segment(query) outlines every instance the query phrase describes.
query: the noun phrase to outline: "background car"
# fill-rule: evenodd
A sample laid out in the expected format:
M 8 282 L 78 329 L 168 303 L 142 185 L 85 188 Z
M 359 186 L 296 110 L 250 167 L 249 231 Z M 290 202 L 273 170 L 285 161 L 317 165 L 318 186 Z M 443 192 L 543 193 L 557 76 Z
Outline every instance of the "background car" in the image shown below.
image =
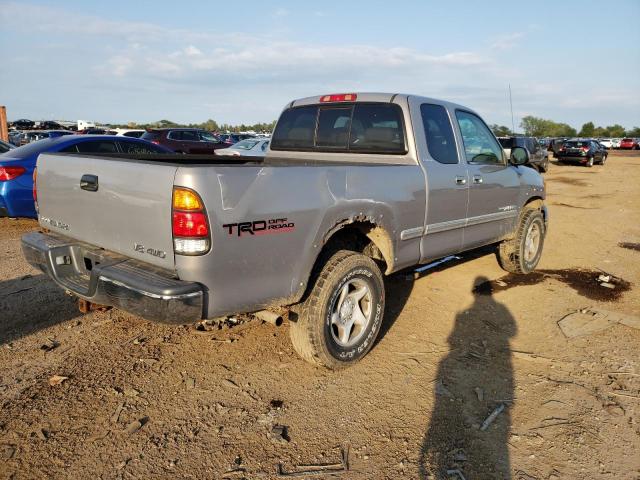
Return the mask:
M 227 134 L 221 134 L 217 136 L 221 141 L 229 145 L 233 145 L 241 141 L 246 139 L 253 138 L 253 135 L 247 134 L 242 134 L 231 133 Z
M 74 133 L 66 130 L 55 130 L 45 131 L 35 130 L 22 133 L 20 140 L 20 146 L 47 138 L 55 137 L 60 136 L 71 135 Z
M 620 147 L 621 138 L 612 138 L 611 140 L 613 150 L 614 149 L 619 149 Z
M 38 128 L 42 130 L 66 130 L 62 125 L 57 122 L 53 121 L 43 121 L 39 122 Z
M 558 154 L 565 142 L 569 140 L 568 138 L 556 138 L 551 140 L 548 147 L 548 151 L 551 151 L 554 158 L 558 158 Z
M 0 140 L 0 154 L 16 148 L 13 144 Z
M 265 156 L 271 138 L 252 138 L 250 139 L 246 139 L 239 142 L 228 148 L 219 149 L 214 153 L 218 155 L 247 156 Z
M 143 129 L 115 129 L 117 137 L 118 136 L 124 136 L 136 138 L 140 138 L 147 131 Z
M 637 139 L 629 138 L 623 138 L 620 142 L 619 149 L 627 149 L 636 150 L 640 148 L 640 146 Z
M 563 162 L 579 163 L 591 168 L 596 163 L 604 165 L 608 156 L 606 149 L 593 139 L 575 139 L 564 143 L 558 154 L 558 161 Z
M 498 139 L 505 152 L 508 159 L 510 156 L 511 149 L 515 147 L 521 147 L 526 148 L 529 153 L 529 161 L 528 165 L 536 169 L 540 172 L 547 172 L 549 163 L 547 149 L 542 146 L 537 138 L 535 137 L 513 136 L 515 137 L 499 137 Z
M 607 149 L 611 149 L 613 147 L 612 140 L 610 139 L 598 139 L 598 142 L 602 145 Z
M 38 155 L 45 152 L 50 153 L 62 152 L 67 153 L 97 153 L 162 154 L 169 154 L 173 152 L 163 147 L 135 138 L 111 136 L 91 135 L 66 135 L 48 138 L 14 149 L 0 155 L 0 216 L 19 217 L 37 217 L 33 195 L 33 174 Z
M 16 130 L 10 130 L 8 133 L 9 139 L 9 143 L 13 144 L 15 146 L 20 146 L 20 140 L 22 136 L 23 132 Z
M 200 129 L 192 128 L 162 128 L 160 129 L 151 129 L 144 133 L 141 138 L 158 145 L 162 145 L 177 153 L 200 154 L 213 154 L 215 150 L 228 147 L 228 145 L 224 143 L 218 138 L 209 132 Z
M 10 126 L 14 128 L 19 130 L 28 129 L 33 129 L 35 126 L 35 122 L 27 119 L 20 119 L 11 123 Z

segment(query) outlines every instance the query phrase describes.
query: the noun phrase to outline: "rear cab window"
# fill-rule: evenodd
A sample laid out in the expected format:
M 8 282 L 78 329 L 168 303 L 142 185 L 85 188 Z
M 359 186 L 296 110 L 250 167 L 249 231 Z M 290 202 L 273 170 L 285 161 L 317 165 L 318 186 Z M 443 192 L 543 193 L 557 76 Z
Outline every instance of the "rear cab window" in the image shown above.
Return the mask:
M 292 150 L 358 153 L 407 154 L 404 125 L 402 118 L 402 110 L 398 105 L 387 103 L 363 103 L 345 103 L 296 107 L 285 110 L 278 121 L 271 143 L 271 150 Z

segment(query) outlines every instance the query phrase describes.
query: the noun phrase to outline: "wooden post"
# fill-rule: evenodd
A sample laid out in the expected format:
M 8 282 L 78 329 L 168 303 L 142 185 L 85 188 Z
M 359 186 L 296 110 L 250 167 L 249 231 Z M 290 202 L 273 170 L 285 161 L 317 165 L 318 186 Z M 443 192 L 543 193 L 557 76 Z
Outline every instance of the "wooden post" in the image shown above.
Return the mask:
M 6 113 L 6 107 L 4 106 L 0 106 L 0 140 L 2 140 L 6 142 L 9 140 L 8 135 L 8 127 Z

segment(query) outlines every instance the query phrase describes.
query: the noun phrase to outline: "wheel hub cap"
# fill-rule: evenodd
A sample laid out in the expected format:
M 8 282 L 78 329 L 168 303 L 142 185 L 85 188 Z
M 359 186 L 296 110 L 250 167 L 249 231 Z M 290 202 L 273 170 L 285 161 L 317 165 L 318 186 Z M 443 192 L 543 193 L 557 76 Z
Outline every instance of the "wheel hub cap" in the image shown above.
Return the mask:
M 339 345 L 344 348 L 353 346 L 361 339 L 370 323 L 372 318 L 373 302 L 373 296 L 368 283 L 361 279 L 352 279 L 341 287 L 341 289 L 334 302 L 331 309 L 331 323 L 330 327 L 333 340 Z

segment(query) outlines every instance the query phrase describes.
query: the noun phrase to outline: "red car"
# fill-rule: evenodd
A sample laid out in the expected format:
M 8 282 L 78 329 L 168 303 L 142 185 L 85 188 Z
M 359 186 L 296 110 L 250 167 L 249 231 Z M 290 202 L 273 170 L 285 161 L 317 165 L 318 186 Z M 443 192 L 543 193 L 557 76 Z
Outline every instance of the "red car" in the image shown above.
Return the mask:
M 213 154 L 215 150 L 228 147 L 229 145 L 221 141 L 220 139 L 209 132 L 203 130 L 192 128 L 161 128 L 159 129 L 151 129 L 144 133 L 141 138 L 156 144 L 164 146 L 177 153 L 194 154 Z
M 619 147 L 620 149 L 624 149 L 639 150 L 640 146 L 637 139 L 627 138 L 625 138 L 621 140 Z

